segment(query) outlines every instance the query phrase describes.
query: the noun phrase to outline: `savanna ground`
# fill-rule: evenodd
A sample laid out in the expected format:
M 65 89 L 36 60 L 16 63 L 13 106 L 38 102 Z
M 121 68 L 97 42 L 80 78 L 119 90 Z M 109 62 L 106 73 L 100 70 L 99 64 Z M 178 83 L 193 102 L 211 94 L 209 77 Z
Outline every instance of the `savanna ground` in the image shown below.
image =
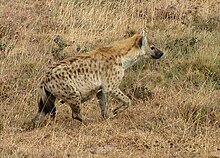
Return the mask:
M 140 158 L 157 157 L 220 157 L 220 15 L 220 0 L 198 0 L 194 1 L 174 0 L 149 1 L 139 0 L 93 0 L 89 1 L 77 0 L 38 1 L 32 0 L 0 0 L 0 7 L 0 147 L 0 157 L 84 157 L 108 157 L 115 158 L 136 157 Z M 107 44 L 113 41 L 122 39 L 143 28 L 148 32 L 149 37 L 153 38 L 157 46 L 167 54 L 158 60 L 146 60 L 128 70 L 121 87 L 132 99 L 134 105 L 114 119 L 102 120 L 96 98 L 82 105 L 82 113 L 85 118 L 86 125 L 82 125 L 78 122 L 72 120 L 70 108 L 57 102 L 58 113 L 56 118 L 53 122 L 48 118 L 43 126 L 32 130 L 24 130 L 24 123 L 30 120 L 37 113 L 36 90 L 39 81 L 49 65 L 57 60 L 53 56 L 52 52 L 58 47 L 53 40 L 58 34 L 70 45 L 56 55 L 61 58 L 88 51 L 99 45 Z M 110 110 L 118 104 L 115 100 L 109 99 Z

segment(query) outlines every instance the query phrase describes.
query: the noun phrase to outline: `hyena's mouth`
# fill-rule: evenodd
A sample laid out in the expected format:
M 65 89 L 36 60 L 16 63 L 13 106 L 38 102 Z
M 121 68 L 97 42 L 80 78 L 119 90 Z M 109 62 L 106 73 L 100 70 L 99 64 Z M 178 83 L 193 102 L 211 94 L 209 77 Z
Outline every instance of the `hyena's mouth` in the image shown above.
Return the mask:
M 150 56 L 154 59 L 158 59 L 162 57 L 164 53 L 161 51 L 159 51 L 154 54 Z

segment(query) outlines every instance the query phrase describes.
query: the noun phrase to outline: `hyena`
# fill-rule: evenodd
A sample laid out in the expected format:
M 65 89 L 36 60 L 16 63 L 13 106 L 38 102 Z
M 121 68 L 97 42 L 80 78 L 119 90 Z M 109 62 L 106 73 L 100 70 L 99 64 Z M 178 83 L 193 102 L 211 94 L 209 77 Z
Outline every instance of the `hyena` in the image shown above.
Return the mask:
M 118 88 L 123 78 L 126 69 L 127 69 L 142 59 L 150 58 L 159 59 L 163 55 L 162 51 L 155 47 L 153 43 L 146 36 L 144 31 L 131 37 L 106 46 L 99 47 L 92 51 L 72 56 L 59 62 L 51 68 L 49 72 L 46 73 L 40 84 L 38 92 L 38 112 L 33 120 L 34 122 L 42 120 L 45 115 L 49 114 L 53 117 L 55 117 L 56 111 L 55 105 L 54 105 L 56 98 L 60 99 L 70 105 L 72 112 L 72 118 L 82 122 L 82 117 L 80 111 L 80 104 L 86 101 L 96 94 L 97 100 L 98 98 L 102 117 L 107 118 L 107 113 L 108 107 L 106 103 L 106 98 L 109 94 L 123 103 L 123 104 L 117 107 L 113 111 L 113 116 L 117 115 L 129 107 L 131 103 L 130 99 Z

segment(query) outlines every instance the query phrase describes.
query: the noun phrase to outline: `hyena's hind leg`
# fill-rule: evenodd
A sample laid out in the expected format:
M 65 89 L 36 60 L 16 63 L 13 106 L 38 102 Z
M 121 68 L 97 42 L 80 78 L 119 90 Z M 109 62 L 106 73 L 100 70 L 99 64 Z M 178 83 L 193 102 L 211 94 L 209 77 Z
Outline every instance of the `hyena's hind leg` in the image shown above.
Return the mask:
M 69 104 L 70 107 L 72 111 L 72 118 L 80 121 L 81 123 L 82 121 L 82 116 L 80 112 L 81 110 L 80 111 L 81 97 L 80 92 L 75 89 L 75 88 L 70 85 L 68 85 L 65 83 L 62 84 L 64 85 L 62 89 L 60 89 L 61 94 L 57 96 L 59 97 L 58 98 L 62 99 L 62 102 Z
M 72 111 L 72 118 L 80 121 L 81 123 L 82 121 L 82 116 L 80 112 L 81 111 L 80 106 L 81 102 L 81 98 L 80 93 L 77 92 L 69 94 L 69 96 L 65 98 L 61 98 L 65 101 L 65 103 L 69 104 Z

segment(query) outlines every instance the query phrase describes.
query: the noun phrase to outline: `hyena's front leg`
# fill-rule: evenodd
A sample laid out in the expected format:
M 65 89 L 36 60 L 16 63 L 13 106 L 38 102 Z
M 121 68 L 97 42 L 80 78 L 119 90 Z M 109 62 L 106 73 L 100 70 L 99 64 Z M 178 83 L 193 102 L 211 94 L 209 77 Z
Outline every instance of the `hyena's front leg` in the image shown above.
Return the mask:
M 103 118 L 107 118 L 108 117 L 107 113 L 108 109 L 106 101 L 106 96 L 104 92 L 102 91 L 104 90 L 102 90 L 98 91 L 98 93 L 96 95 L 99 101 L 100 111 L 101 109 L 101 114 Z
M 123 102 L 123 105 L 116 107 L 113 111 L 113 115 L 115 116 L 123 111 L 129 107 L 131 103 L 131 101 L 123 92 L 122 93 L 120 89 L 118 89 L 112 92 L 113 97 L 117 99 L 118 100 Z

